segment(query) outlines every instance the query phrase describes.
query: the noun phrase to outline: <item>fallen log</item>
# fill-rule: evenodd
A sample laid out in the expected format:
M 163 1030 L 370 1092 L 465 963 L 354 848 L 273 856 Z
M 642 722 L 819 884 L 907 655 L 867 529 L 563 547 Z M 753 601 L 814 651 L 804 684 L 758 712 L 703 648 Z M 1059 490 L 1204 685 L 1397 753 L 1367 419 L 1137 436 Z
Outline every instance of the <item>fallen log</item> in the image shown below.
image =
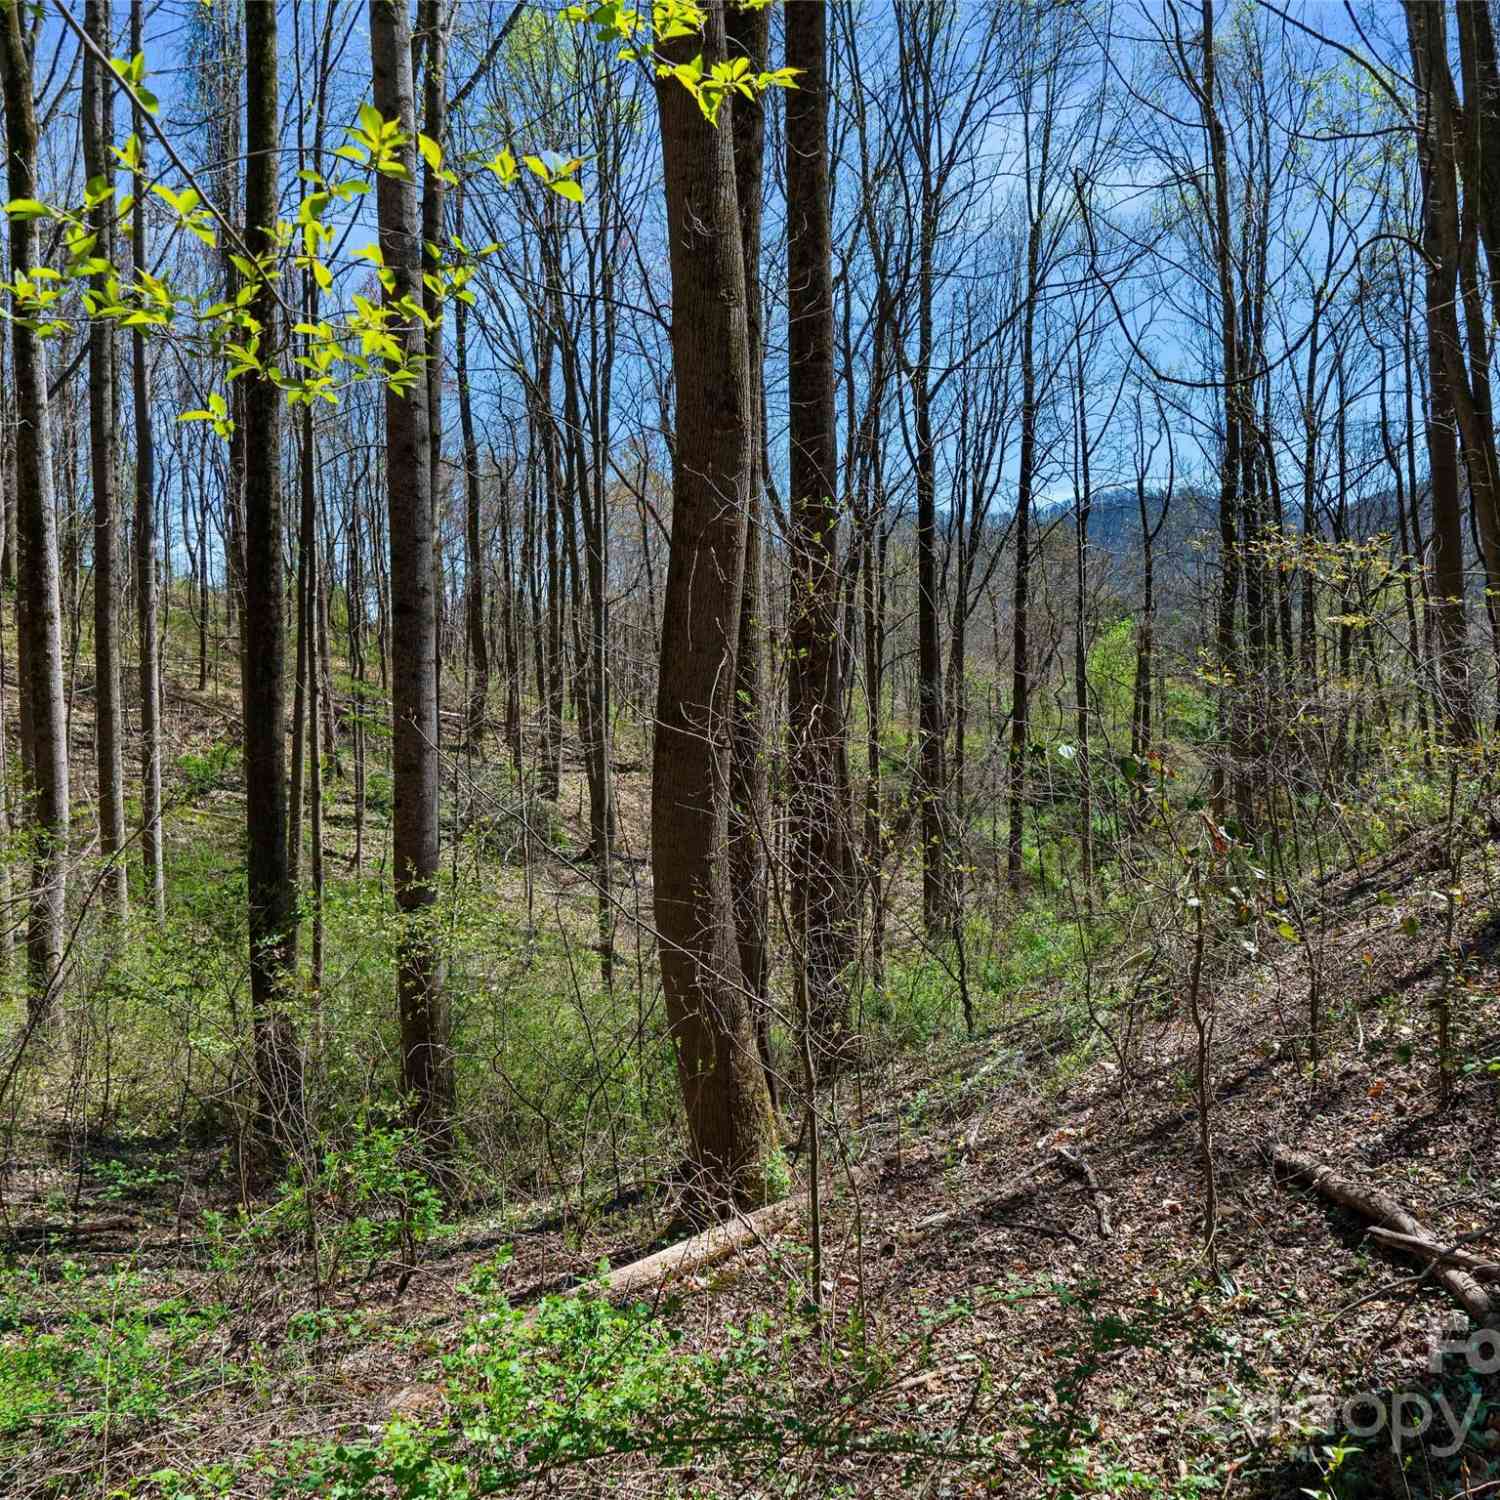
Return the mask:
M 14 1225 L 0 1233 L 0 1241 L 18 1242 L 23 1240 L 53 1238 L 78 1238 L 109 1233 L 135 1231 L 141 1226 L 137 1217 L 122 1215 L 103 1219 L 73 1223 L 44 1222 Z
M 1433 1260 L 1465 1270 L 1477 1280 L 1483 1282 L 1500 1281 L 1500 1262 L 1488 1261 L 1480 1256 L 1456 1246 L 1445 1246 L 1432 1239 L 1424 1239 L 1375 1226 L 1369 1230 L 1369 1237 L 1381 1245 L 1409 1253 L 1418 1258 Z
M 1271 1154 L 1273 1166 L 1290 1179 L 1303 1180 L 1324 1198 L 1356 1213 L 1382 1229 L 1438 1247 L 1430 1231 L 1397 1200 L 1379 1190 L 1362 1188 L 1310 1157 L 1281 1146 L 1273 1146 Z M 1489 1327 L 1493 1311 L 1489 1296 L 1470 1272 L 1424 1254 L 1421 1258 L 1431 1260 L 1428 1271 L 1458 1302 L 1476 1326 Z M 1417 1253 L 1402 1245 L 1408 1254 Z
M 809 1195 L 806 1190 L 755 1211 L 715 1225 L 701 1233 L 613 1271 L 604 1278 L 602 1293 L 611 1299 L 637 1294 L 645 1290 L 662 1291 L 676 1280 L 725 1261 L 784 1228 L 807 1208 Z M 854 1189 L 879 1175 L 883 1162 L 857 1167 L 834 1183 Z

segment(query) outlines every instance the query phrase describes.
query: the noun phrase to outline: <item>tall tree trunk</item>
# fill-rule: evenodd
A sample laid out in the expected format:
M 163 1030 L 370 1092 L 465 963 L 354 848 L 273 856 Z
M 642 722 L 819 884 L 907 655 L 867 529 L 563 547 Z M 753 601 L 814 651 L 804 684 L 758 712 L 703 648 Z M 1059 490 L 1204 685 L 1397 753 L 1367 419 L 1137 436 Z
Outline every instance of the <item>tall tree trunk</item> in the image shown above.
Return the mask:
M 839 599 L 837 471 L 832 250 L 829 194 L 827 0 L 805 0 L 787 8 L 785 19 L 786 65 L 797 70 L 797 87 L 786 94 L 790 575 L 788 620 L 789 762 L 792 908 L 805 1012 L 818 1047 L 841 1049 L 848 1026 L 848 997 L 840 976 L 851 955 L 849 890 L 853 873 L 848 838 L 849 794 Z
M 116 330 L 112 319 L 95 317 L 89 325 L 89 437 L 93 508 L 93 555 L 97 802 L 101 857 L 110 865 L 101 890 L 109 911 L 122 915 L 128 903 L 128 867 L 122 854 L 126 844 L 119 651 L 118 437 L 117 433 Z M 85 178 L 113 180 L 112 145 L 113 90 L 108 68 L 99 58 L 111 55 L 110 0 L 85 0 L 84 30 L 100 51 L 84 51 L 81 129 Z M 97 239 L 94 254 L 113 264 L 115 203 L 106 194 L 89 213 L 90 226 Z M 103 270 L 90 281 L 92 293 L 103 300 L 111 273 Z
M 657 80 L 673 298 L 672 342 L 676 404 L 671 547 L 666 581 L 653 762 L 652 845 L 655 909 L 665 1001 L 687 1113 L 692 1156 L 704 1194 L 716 1205 L 752 1206 L 768 1197 L 775 1128 L 738 956 L 727 846 L 732 712 L 749 493 L 755 434 L 746 316 L 746 289 L 731 132 L 733 101 L 725 99 L 716 127 L 704 120 L 693 97 L 671 76 Z M 723 0 L 709 0 L 702 41 L 705 64 L 722 60 L 725 51 Z M 699 49 L 694 38 L 666 45 L 685 61 Z
M 1076 504 L 1075 568 L 1075 628 L 1074 653 L 1076 758 L 1080 792 L 1080 873 L 1086 912 L 1092 910 L 1094 867 L 1093 805 L 1090 748 L 1090 699 L 1088 677 L 1087 620 L 1087 580 L 1089 527 L 1092 506 L 1091 461 L 1087 419 L 1086 360 L 1082 347 L 1078 355 L 1076 396 L 1078 465 L 1080 479 Z
M 937 519 L 937 451 L 932 419 L 931 369 L 933 354 L 933 241 L 935 237 L 934 210 L 923 201 L 918 298 L 918 351 L 913 393 L 916 459 L 918 590 L 918 758 L 917 775 L 923 867 L 923 916 L 926 933 L 935 938 L 946 936 L 949 928 L 948 823 Z
M 438 639 L 435 689 L 441 706 L 443 567 L 438 509 L 442 494 L 442 403 L 444 335 L 443 304 L 435 289 L 424 280 L 422 286 L 423 304 L 429 320 L 425 330 L 427 361 L 426 397 L 428 404 L 429 457 L 435 606 L 438 616 Z M 444 0 L 418 0 L 417 21 L 424 58 L 422 112 L 422 131 L 442 150 L 446 145 L 447 83 L 447 25 Z M 440 171 L 425 162 L 420 208 L 422 241 L 418 269 L 435 269 L 442 255 L 446 186 Z
M 554 339 L 544 320 L 539 320 L 537 328 L 537 389 L 533 402 L 533 442 L 539 446 L 545 508 L 544 556 L 545 560 L 545 650 L 541 650 L 542 636 L 538 636 L 539 695 L 542 703 L 543 730 L 541 796 L 557 802 L 560 792 L 564 686 L 562 629 L 565 585 L 561 563 L 559 528 L 561 498 L 557 432 L 550 405 Z
M 1248 824 L 1250 811 L 1238 761 L 1243 758 L 1245 737 L 1243 687 L 1239 680 L 1237 615 L 1241 568 L 1239 540 L 1241 467 L 1250 396 L 1241 369 L 1233 254 L 1227 141 L 1218 108 L 1213 0 L 1202 0 L 1201 75 L 1194 86 L 1209 150 L 1212 199 L 1208 209 L 1217 280 L 1224 403 L 1224 445 L 1220 457 L 1219 556 L 1220 584 L 1215 625 L 1217 665 L 1223 682 L 1220 710 L 1221 742 L 1231 764 L 1215 768 L 1213 793 L 1216 817 L 1227 817 L 1226 792 L 1242 822 Z
M 1023 871 L 1024 818 L 1026 813 L 1031 702 L 1030 596 L 1031 592 L 1032 504 L 1038 461 L 1039 382 L 1035 349 L 1037 307 L 1040 298 L 1042 211 L 1039 195 L 1046 176 L 1051 112 L 1047 111 L 1036 204 L 1028 208 L 1027 281 L 1021 331 L 1021 422 L 1018 462 L 1012 636 L 1012 680 L 1008 774 L 1007 883 L 1012 891 L 1020 891 Z
M 765 660 L 764 500 L 763 447 L 764 337 L 760 270 L 764 184 L 765 108 L 760 97 L 737 102 L 732 123 L 738 208 L 745 279 L 747 340 L 753 413 L 744 566 L 737 639 L 735 698 L 732 711 L 729 846 L 738 952 L 759 1052 L 773 1108 L 780 1097 L 771 1040 L 768 845 L 771 823 Z M 767 8 L 737 7 L 727 13 L 728 41 L 757 73 L 767 66 L 770 17 Z M 649 547 L 642 547 L 649 567 Z
M 501 594 L 499 623 L 506 677 L 505 737 L 518 785 L 524 776 L 524 761 L 521 719 L 522 671 L 522 651 L 519 638 L 520 603 L 521 598 L 516 578 L 516 565 L 514 519 L 514 486 L 515 468 L 513 463 L 502 482 L 500 527 L 501 539 Z
M 1455 386 L 1463 378 L 1455 302 L 1458 293 L 1457 188 L 1444 6 L 1406 0 L 1409 43 L 1420 97 L 1419 160 L 1423 186 L 1423 247 L 1426 258 L 1426 310 L 1429 376 L 1428 447 L 1433 536 L 1437 669 L 1440 698 L 1438 711 L 1453 739 L 1471 739 L 1475 726 L 1468 674 L 1462 515 L 1454 428 L 1459 417 Z
M 284 672 L 286 635 L 279 392 L 269 378 L 250 379 L 244 398 L 246 452 L 254 456 L 244 477 L 245 587 L 242 633 L 250 648 L 243 651 L 245 716 L 244 739 L 248 845 L 248 885 L 251 993 L 262 1136 L 283 1146 L 297 1132 L 301 1090 L 299 1063 L 288 1007 L 294 898 L 288 858 Z M 247 112 L 246 237 L 253 254 L 270 255 L 276 246 L 279 127 L 276 6 L 249 4 L 245 10 Z M 273 282 L 259 279 L 248 308 L 261 327 L 261 348 L 274 349 L 279 309 Z
M 456 309 L 455 356 L 465 483 L 465 622 L 470 668 L 469 698 L 465 720 L 465 739 L 470 747 L 478 747 L 482 738 L 489 690 L 490 663 L 485 627 L 485 564 L 481 543 L 481 493 L 478 448 L 468 372 L 467 343 L 467 305 L 461 298 Z M 462 193 L 458 199 L 458 234 L 463 234 Z
M 23 734 L 27 742 L 34 845 L 28 937 L 29 1002 L 33 1017 L 44 1015 L 54 999 L 64 950 L 70 812 L 60 584 L 45 352 L 39 334 L 18 321 L 11 324 L 17 419 L 16 476 L 22 654 Z M 3 0 L 3 32 L 0 36 L 0 85 L 3 89 L 9 151 L 8 186 L 11 198 L 37 198 L 37 128 L 20 0 Z M 9 225 L 12 277 L 26 274 L 38 263 L 35 222 L 21 217 Z
M 403 1089 L 411 1099 L 416 1123 L 440 1151 L 451 1147 L 453 1088 L 448 1015 L 432 919 L 439 865 L 439 769 L 437 696 L 437 621 L 433 556 L 433 521 L 430 417 L 422 324 L 414 320 L 395 325 L 414 378 L 404 392 L 387 387 L 385 399 L 392 611 L 394 796 L 393 843 L 396 900 L 403 919 L 397 981 Z M 400 153 L 407 176 L 380 175 L 377 201 L 381 250 L 393 279 L 387 303 L 422 297 L 422 251 L 416 189 L 410 37 L 405 0 L 371 0 L 370 15 L 375 107 L 408 138 Z
M 157 923 L 165 921 L 165 881 L 163 851 L 161 771 L 161 678 L 155 544 L 155 454 L 144 329 L 132 328 L 132 393 L 135 435 L 134 545 L 135 549 L 139 646 L 139 694 L 141 706 L 141 843 L 146 882 Z M 198 540 L 203 578 L 200 632 L 200 692 L 206 687 L 209 598 L 207 585 L 208 539 L 204 534 Z M 146 215 L 139 199 L 132 214 L 131 238 L 133 263 L 138 269 L 147 266 Z M 142 51 L 143 0 L 131 0 L 131 55 Z M 141 142 L 143 171 L 146 131 L 138 105 L 133 109 L 135 134 Z
M 323 847 L 324 820 L 323 803 L 323 738 L 320 717 L 322 678 L 314 656 L 313 669 L 309 675 L 309 698 L 307 719 L 311 850 L 311 911 L 312 925 L 311 986 L 315 998 L 322 995 L 324 965 L 324 893 L 325 889 Z M 315 530 L 305 561 L 314 600 L 323 597 Z M 313 448 L 311 405 L 305 408 L 304 446 L 310 454 Z

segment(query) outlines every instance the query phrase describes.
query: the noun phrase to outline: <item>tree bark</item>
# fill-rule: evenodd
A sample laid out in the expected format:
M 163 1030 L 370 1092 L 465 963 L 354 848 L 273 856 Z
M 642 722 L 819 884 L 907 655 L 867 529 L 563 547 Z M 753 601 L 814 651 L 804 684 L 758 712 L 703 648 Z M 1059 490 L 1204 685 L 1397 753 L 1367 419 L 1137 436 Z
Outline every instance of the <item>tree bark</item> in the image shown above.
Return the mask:
M 13 368 L 17 417 L 16 472 L 23 722 L 35 838 L 28 931 L 29 1005 L 33 1018 L 44 1016 L 54 1000 L 64 949 L 70 809 L 60 583 L 45 353 L 39 334 L 19 321 L 11 323 Z M 3 89 L 9 151 L 8 186 L 11 198 L 37 197 L 37 130 L 32 91 L 32 69 L 26 46 L 20 0 L 3 0 L 3 30 L 0 34 L 0 85 Z M 38 262 L 35 221 L 20 218 L 9 224 L 12 277 L 25 274 Z
M 160 689 L 161 683 L 155 537 L 155 451 L 149 397 L 149 382 L 144 331 L 139 325 L 132 330 L 132 390 L 135 436 L 134 536 L 139 644 L 139 694 L 141 706 L 141 844 L 146 883 L 153 912 L 159 924 L 166 919 L 162 825 Z M 200 630 L 200 692 L 206 685 L 208 594 L 206 583 L 208 542 L 205 536 L 199 543 L 204 581 Z M 132 215 L 132 258 L 137 269 L 147 265 L 146 216 L 139 202 Z M 131 0 L 131 54 L 142 51 L 143 0 Z M 136 105 L 134 126 L 144 159 L 146 133 Z
M 456 309 L 455 352 L 458 399 L 463 448 L 465 488 L 465 625 L 470 667 L 469 697 L 465 723 L 465 739 L 469 746 L 478 747 L 482 738 L 488 698 L 490 663 L 485 627 L 485 602 L 484 559 L 481 544 L 481 497 L 479 454 L 468 373 L 467 342 L 467 306 L 461 299 Z M 463 232 L 462 193 L 458 199 L 459 235 Z M 508 533 L 504 545 L 510 546 Z
M 1233 764 L 1242 754 L 1244 733 L 1237 623 L 1240 578 L 1239 519 L 1241 470 L 1248 397 L 1242 378 L 1234 272 L 1227 143 L 1217 99 L 1213 0 L 1202 0 L 1201 75 L 1194 86 L 1209 150 L 1212 199 L 1207 208 L 1217 281 L 1224 409 L 1224 442 L 1220 460 L 1219 546 L 1220 585 L 1215 624 L 1217 667 L 1222 679 L 1220 703 L 1221 751 L 1232 762 L 1229 769 L 1221 763 L 1215 768 L 1213 791 L 1215 814 L 1222 822 L 1228 814 L 1226 797 L 1232 797 L 1242 822 L 1248 822 L 1249 811 L 1238 769 Z
M 1272 1149 L 1273 1166 L 1290 1179 L 1304 1181 L 1327 1200 L 1355 1212 L 1397 1235 L 1433 1243 L 1433 1234 L 1392 1197 L 1378 1190 L 1362 1188 L 1313 1158 L 1278 1145 Z M 1481 1330 L 1490 1326 L 1492 1307 L 1489 1297 L 1467 1269 L 1438 1263 L 1433 1269 L 1434 1279 L 1455 1298 Z
M 280 395 L 269 378 L 250 378 L 243 400 L 246 452 L 254 457 L 244 475 L 245 583 L 243 632 L 250 649 L 244 650 L 244 745 L 248 847 L 248 889 L 252 1018 L 259 1101 L 258 1134 L 282 1148 L 297 1131 L 301 1091 L 300 1066 L 288 1011 L 294 895 L 288 858 L 284 672 L 286 643 Z M 246 239 L 256 256 L 271 255 L 275 248 L 279 131 L 276 7 L 251 4 L 245 10 L 247 112 Z M 273 283 L 261 277 L 247 309 L 260 326 L 260 347 L 269 355 L 276 342 L 278 305 Z
M 849 795 L 839 603 L 837 464 L 831 228 L 829 194 L 827 0 L 804 0 L 787 8 L 785 20 L 786 65 L 797 70 L 797 88 L 786 93 L 786 130 L 790 569 L 788 677 L 789 701 L 790 871 L 801 1005 L 817 1049 L 836 1052 L 844 1046 L 848 1025 L 848 996 L 840 976 L 851 955 L 849 890 L 853 873 L 848 838 Z
M 725 100 L 715 127 L 676 78 L 655 83 L 662 143 L 673 302 L 672 343 L 676 397 L 672 530 L 666 585 L 653 760 L 652 845 L 655 909 L 665 1001 L 685 1103 L 697 1187 L 712 1206 L 758 1207 L 771 1193 L 768 1167 L 776 1144 L 775 1129 L 739 961 L 727 849 L 731 723 L 755 430 L 747 331 L 745 279 L 731 134 L 733 101 Z M 704 20 L 704 64 L 724 58 L 723 0 L 711 0 Z M 699 50 L 695 37 L 683 59 Z
M 122 855 L 126 844 L 119 655 L 118 435 L 116 425 L 116 332 L 113 319 L 93 317 L 88 334 L 89 445 L 93 503 L 93 565 L 97 800 L 101 858 L 109 865 L 100 891 L 112 914 L 123 915 L 128 903 L 128 867 Z M 91 50 L 84 50 L 81 128 L 85 176 L 91 182 L 114 177 L 110 155 L 113 89 L 108 69 Z M 90 228 L 97 238 L 94 254 L 113 265 L 115 202 L 108 194 L 89 212 Z M 111 48 L 109 0 L 86 0 L 83 28 L 106 58 Z M 111 272 L 102 271 L 90 279 L 91 293 L 103 299 Z
M 769 980 L 769 838 L 771 823 L 764 634 L 767 628 L 763 560 L 764 496 L 763 449 L 764 337 L 760 270 L 763 214 L 765 113 L 761 98 L 737 100 L 732 123 L 737 197 L 746 293 L 746 321 L 753 414 L 743 579 L 740 600 L 731 745 L 729 848 L 739 960 L 770 1100 L 776 1108 L 780 1088 L 772 1050 Z M 770 21 L 769 10 L 738 7 L 727 13 L 728 42 L 759 72 L 767 67 Z
M 393 662 L 392 680 L 394 787 L 393 850 L 396 902 L 403 919 L 397 979 L 403 1089 L 410 1098 L 415 1122 L 439 1151 L 447 1151 L 452 1141 L 453 1079 L 448 1015 L 432 921 L 439 864 L 439 755 L 437 697 L 437 621 L 433 563 L 431 438 L 426 369 L 420 361 L 427 347 L 419 321 L 395 325 L 415 378 L 404 392 L 387 386 L 385 397 Z M 377 192 L 380 243 L 385 264 L 395 276 L 387 304 L 422 297 L 422 248 L 416 189 L 410 37 L 405 0 L 371 0 L 370 14 L 375 106 L 385 119 L 397 121 L 408 142 L 399 151 L 408 176 L 380 175 Z
M 1406 0 L 1408 36 L 1421 105 L 1418 140 L 1423 192 L 1423 237 L 1429 380 L 1427 431 L 1432 518 L 1436 671 L 1440 700 L 1437 710 L 1453 740 L 1470 740 L 1475 729 L 1468 673 L 1463 532 L 1455 431 L 1459 414 L 1455 385 L 1462 377 L 1455 301 L 1458 293 L 1457 188 L 1444 6 Z

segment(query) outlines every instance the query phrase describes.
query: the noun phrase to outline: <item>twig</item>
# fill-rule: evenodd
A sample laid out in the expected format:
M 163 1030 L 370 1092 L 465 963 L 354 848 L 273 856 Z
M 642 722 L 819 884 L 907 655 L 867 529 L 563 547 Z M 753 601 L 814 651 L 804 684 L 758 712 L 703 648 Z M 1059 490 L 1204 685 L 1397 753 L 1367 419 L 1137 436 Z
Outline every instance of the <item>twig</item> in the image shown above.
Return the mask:
M 1082 1177 L 1087 1187 L 1096 1218 L 1100 1237 L 1107 1239 L 1112 1237 L 1113 1229 L 1108 1210 L 1108 1199 L 1100 1187 L 1092 1166 L 1080 1155 L 1060 1145 L 1055 1152 L 1075 1173 Z

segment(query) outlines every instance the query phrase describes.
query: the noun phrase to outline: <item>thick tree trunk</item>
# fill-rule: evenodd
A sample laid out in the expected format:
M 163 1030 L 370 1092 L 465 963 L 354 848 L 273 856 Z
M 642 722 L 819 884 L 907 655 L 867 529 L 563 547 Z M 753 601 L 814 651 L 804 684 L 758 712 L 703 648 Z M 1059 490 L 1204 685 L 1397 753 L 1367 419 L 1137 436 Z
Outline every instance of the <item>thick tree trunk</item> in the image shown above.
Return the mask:
M 23 720 L 35 839 L 28 935 L 29 1000 L 33 1016 L 44 1015 L 54 999 L 64 948 L 70 811 L 60 583 L 45 353 L 38 333 L 17 321 L 11 324 L 17 418 L 16 473 Z M 3 30 L 0 34 L 0 85 L 3 89 L 9 151 L 8 186 L 11 198 L 36 197 L 37 128 L 33 104 L 31 63 L 27 53 L 20 0 L 3 0 Z M 16 219 L 9 226 L 12 277 L 25 274 L 37 263 L 36 230 L 32 220 Z
M 747 331 L 745 279 L 730 124 L 734 104 L 726 99 L 717 126 L 709 125 L 682 84 L 669 77 L 657 81 L 673 296 L 672 339 L 676 400 L 671 549 L 666 580 L 653 764 L 652 845 L 655 908 L 665 1000 L 686 1107 L 697 1186 L 714 1205 L 757 1206 L 767 1198 L 775 1129 L 737 949 L 727 844 L 732 714 L 750 482 L 756 438 Z M 703 50 L 706 64 L 724 57 L 722 0 L 713 0 L 707 11 Z
M 441 709 L 443 571 L 439 510 L 441 496 L 443 417 L 442 408 L 444 333 L 442 300 L 425 280 L 421 283 L 424 306 L 430 320 L 425 330 L 427 361 L 426 397 L 428 404 L 429 455 L 433 583 L 438 637 L 435 692 Z M 445 0 L 418 0 L 417 20 L 424 59 L 422 74 L 422 131 L 442 149 L 446 149 L 447 79 L 447 21 Z M 446 193 L 446 185 L 440 173 L 425 163 L 420 207 L 421 227 L 420 271 L 434 270 L 442 254 Z
M 439 863 L 439 757 L 437 697 L 437 620 L 433 562 L 431 438 L 423 328 L 414 320 L 396 326 L 415 377 L 405 392 L 387 388 L 385 399 L 392 615 L 392 684 L 395 803 L 393 837 L 396 901 L 403 918 L 397 981 L 403 1088 L 411 1100 L 416 1123 L 440 1151 L 451 1146 L 453 1083 L 448 1016 L 432 920 Z M 409 28 L 404 0 L 371 0 L 370 13 L 375 107 L 408 137 L 400 151 L 408 176 L 381 175 L 378 184 L 379 232 L 385 264 L 395 276 L 387 301 L 422 298 L 422 251 L 415 183 L 414 110 Z
M 297 1132 L 300 1109 L 300 1068 L 292 1025 L 287 1012 L 294 898 L 288 861 L 284 667 L 286 622 L 280 446 L 280 394 L 270 379 L 251 379 L 244 397 L 246 451 L 254 456 L 244 479 L 245 573 L 243 636 L 252 648 L 244 650 L 244 743 L 248 846 L 248 891 L 252 1006 L 261 1136 L 282 1146 Z M 247 108 L 246 235 L 252 253 L 267 254 L 275 247 L 279 129 L 276 7 L 250 4 L 245 11 Z M 279 306 L 272 283 L 258 282 L 248 310 L 260 325 L 262 348 L 274 348 Z

